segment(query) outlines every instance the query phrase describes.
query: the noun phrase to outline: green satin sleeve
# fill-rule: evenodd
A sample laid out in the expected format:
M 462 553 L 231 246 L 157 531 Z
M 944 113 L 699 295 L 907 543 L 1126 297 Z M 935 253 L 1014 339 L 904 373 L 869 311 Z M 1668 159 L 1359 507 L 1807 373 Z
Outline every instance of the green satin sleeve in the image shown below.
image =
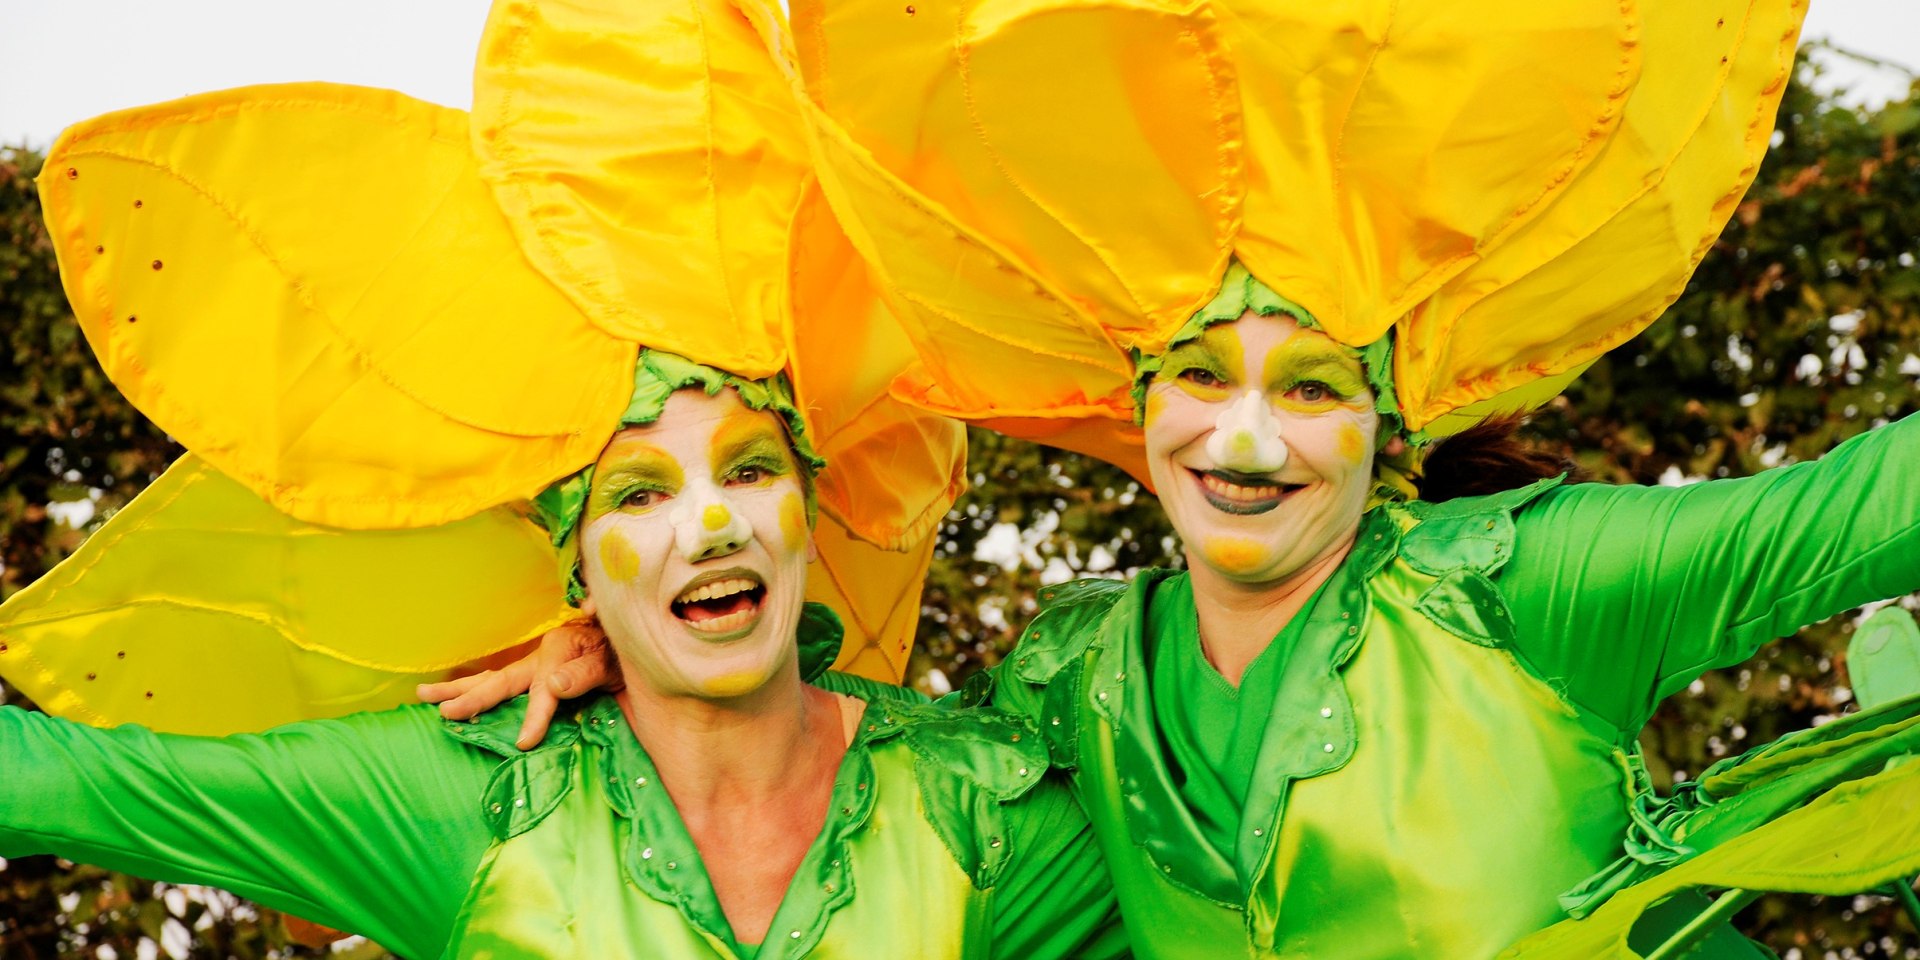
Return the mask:
M 0 858 L 48 853 L 158 880 L 216 886 L 310 920 L 366 936 L 407 956 L 438 957 L 491 835 L 479 808 L 494 762 L 447 736 L 433 707 L 415 707 L 288 725 L 263 734 L 208 738 L 156 734 L 138 726 L 99 729 L 13 708 L 0 708 Z
M 1086 817 L 1065 786 L 1062 773 L 1051 773 L 1040 787 L 1006 806 L 1008 832 L 1014 855 L 992 890 L 993 915 L 992 954 L 1000 958 L 1103 958 L 1127 955 L 1127 943 L 1120 923 L 1113 884 Z
M 1764 643 L 1850 607 L 1920 589 L 1920 416 L 1912 416 L 1846 441 L 1822 459 L 1774 469 L 1752 477 L 1673 487 L 1575 485 L 1551 491 L 1517 513 L 1514 554 L 1496 581 L 1514 616 L 1518 652 L 1574 702 L 1629 735 L 1641 729 L 1658 702 L 1706 670 L 1743 661 Z

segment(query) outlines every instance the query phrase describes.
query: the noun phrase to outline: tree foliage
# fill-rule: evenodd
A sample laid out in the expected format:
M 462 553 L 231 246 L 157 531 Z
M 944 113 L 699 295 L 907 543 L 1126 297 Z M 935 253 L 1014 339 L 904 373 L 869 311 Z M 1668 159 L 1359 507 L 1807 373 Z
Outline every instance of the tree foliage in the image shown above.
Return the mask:
M 1602 360 L 1530 425 L 1533 438 L 1574 458 L 1596 481 L 1645 483 L 1746 475 L 1784 462 L 1814 458 L 1851 435 L 1920 407 L 1920 96 L 1867 112 L 1813 93 L 1805 67 L 1785 95 L 1775 146 L 1747 198 L 1680 300 L 1645 334 Z M 181 452 L 113 390 L 88 351 L 65 304 L 31 182 L 39 158 L 14 149 L 0 152 L 0 314 L 7 354 L 0 376 L 0 595 L 15 593 L 65 555 Z M 927 587 L 912 679 L 940 691 L 1004 656 L 1043 584 L 1082 575 L 1124 576 L 1145 566 L 1178 565 L 1177 540 L 1151 495 L 1115 467 L 976 431 L 971 438 L 973 490 L 947 520 Z M 275 915 L 218 892 L 177 888 L 38 856 L 0 863 L 0 956 L 26 958 L 139 956 L 141 941 L 165 942 L 193 957 L 323 956 L 292 941 Z M 1643 739 L 1663 786 L 1716 760 L 1850 709 L 1843 653 L 1855 616 L 1843 615 L 1775 643 L 1741 667 L 1714 672 L 1662 707 Z M 1787 956 L 1920 955 L 1920 938 L 1883 898 L 1765 898 L 1741 916 L 1741 925 Z

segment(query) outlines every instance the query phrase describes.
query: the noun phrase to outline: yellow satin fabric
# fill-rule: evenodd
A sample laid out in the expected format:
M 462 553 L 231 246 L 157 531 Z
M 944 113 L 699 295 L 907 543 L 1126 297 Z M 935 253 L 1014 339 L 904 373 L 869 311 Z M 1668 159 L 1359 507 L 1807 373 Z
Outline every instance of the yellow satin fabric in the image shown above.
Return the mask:
M 1132 0 L 885 3 L 800 1 L 793 6 L 799 71 L 821 181 L 859 249 L 875 266 L 925 365 L 903 392 L 937 410 L 1023 427 L 1036 421 L 1118 415 L 1130 348 L 1154 353 L 1214 292 L 1231 257 L 1312 313 L 1334 338 L 1357 347 L 1396 331 L 1396 388 L 1410 428 L 1436 433 L 1465 425 L 1446 416 L 1484 402 L 1505 410 L 1538 402 L 1598 355 L 1643 328 L 1677 295 L 1758 168 L 1804 12 L 1802 0 L 1716 0 L 1707 4 L 1575 3 L 1475 5 L 1379 0 L 1329 6 L 1229 0 L 1174 7 Z M 1080 449 L 1124 455 L 1124 426 L 1064 435 Z
M 302 719 L 381 709 L 412 701 L 414 683 L 440 679 L 451 668 L 541 633 L 578 613 L 565 606 L 558 560 L 541 532 L 513 510 L 500 507 L 454 523 L 416 530 L 352 531 L 321 527 L 288 517 L 193 454 L 186 456 L 85 542 L 75 555 L 0 606 L 0 671 L 48 712 L 100 725 L 137 722 L 156 730 L 211 735 L 264 729 Z
M 139 721 L 161 730 L 207 733 L 247 730 L 404 702 L 413 684 L 537 635 L 556 620 L 554 558 L 516 505 L 597 457 L 631 394 L 636 347 L 645 344 L 753 378 L 785 370 L 798 386 L 809 435 L 832 462 L 818 480 L 824 516 L 808 595 L 833 605 L 848 627 L 842 665 L 882 681 L 901 678 L 937 524 L 965 483 L 962 427 L 892 399 L 888 385 L 914 355 L 811 182 L 796 105 L 767 43 L 784 29 L 777 11 L 716 0 L 597 8 L 523 0 L 499 5 L 490 21 L 475 85 L 481 121 L 387 91 L 318 83 L 242 88 L 116 113 L 72 127 L 55 145 L 40 183 L 68 294 L 101 364 L 132 401 L 198 456 L 139 499 L 86 550 L 0 611 L 0 669 L 51 710 L 100 723 Z
M 54 145 L 39 182 L 68 297 L 102 367 L 136 407 L 195 452 L 287 513 L 315 524 L 362 529 L 416 527 L 453 521 L 534 492 L 595 458 L 630 391 L 634 346 L 598 331 L 549 283 L 527 268 L 507 221 L 495 208 L 467 147 L 465 114 L 385 91 L 328 84 L 292 84 L 223 91 L 107 115 L 69 128 Z

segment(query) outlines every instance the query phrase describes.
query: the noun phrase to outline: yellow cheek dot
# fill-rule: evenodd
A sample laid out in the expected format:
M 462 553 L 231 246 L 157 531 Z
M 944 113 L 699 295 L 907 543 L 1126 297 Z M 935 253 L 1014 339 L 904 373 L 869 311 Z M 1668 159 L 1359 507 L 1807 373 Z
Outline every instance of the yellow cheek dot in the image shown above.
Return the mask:
M 718 531 L 728 526 L 732 520 L 730 512 L 725 506 L 718 504 L 712 504 L 706 507 L 702 515 L 702 523 L 708 531 Z
M 803 541 L 807 533 L 805 504 L 802 497 L 796 493 L 789 493 L 781 502 L 779 511 L 780 525 L 785 541 L 789 545 L 797 544 Z
M 629 542 L 617 533 L 609 533 L 600 541 L 599 553 L 602 566 L 610 579 L 617 582 L 629 581 L 637 577 L 639 570 L 639 560 L 637 554 Z
M 1259 543 L 1245 538 L 1211 538 L 1203 544 L 1203 553 L 1210 566 L 1228 573 L 1251 573 L 1258 569 L 1265 557 L 1266 552 Z
M 1338 436 L 1339 452 L 1348 462 L 1357 463 L 1365 457 L 1366 443 L 1361 428 L 1350 423 L 1342 425 Z

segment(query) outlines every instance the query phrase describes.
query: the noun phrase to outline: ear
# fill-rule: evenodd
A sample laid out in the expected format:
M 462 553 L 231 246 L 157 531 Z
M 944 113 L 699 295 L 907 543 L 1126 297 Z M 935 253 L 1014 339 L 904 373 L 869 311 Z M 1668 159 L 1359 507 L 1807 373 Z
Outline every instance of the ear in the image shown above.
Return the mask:
M 807 545 L 806 560 L 809 565 L 817 563 L 820 557 L 820 552 L 815 538 L 810 532 L 807 538 Z

